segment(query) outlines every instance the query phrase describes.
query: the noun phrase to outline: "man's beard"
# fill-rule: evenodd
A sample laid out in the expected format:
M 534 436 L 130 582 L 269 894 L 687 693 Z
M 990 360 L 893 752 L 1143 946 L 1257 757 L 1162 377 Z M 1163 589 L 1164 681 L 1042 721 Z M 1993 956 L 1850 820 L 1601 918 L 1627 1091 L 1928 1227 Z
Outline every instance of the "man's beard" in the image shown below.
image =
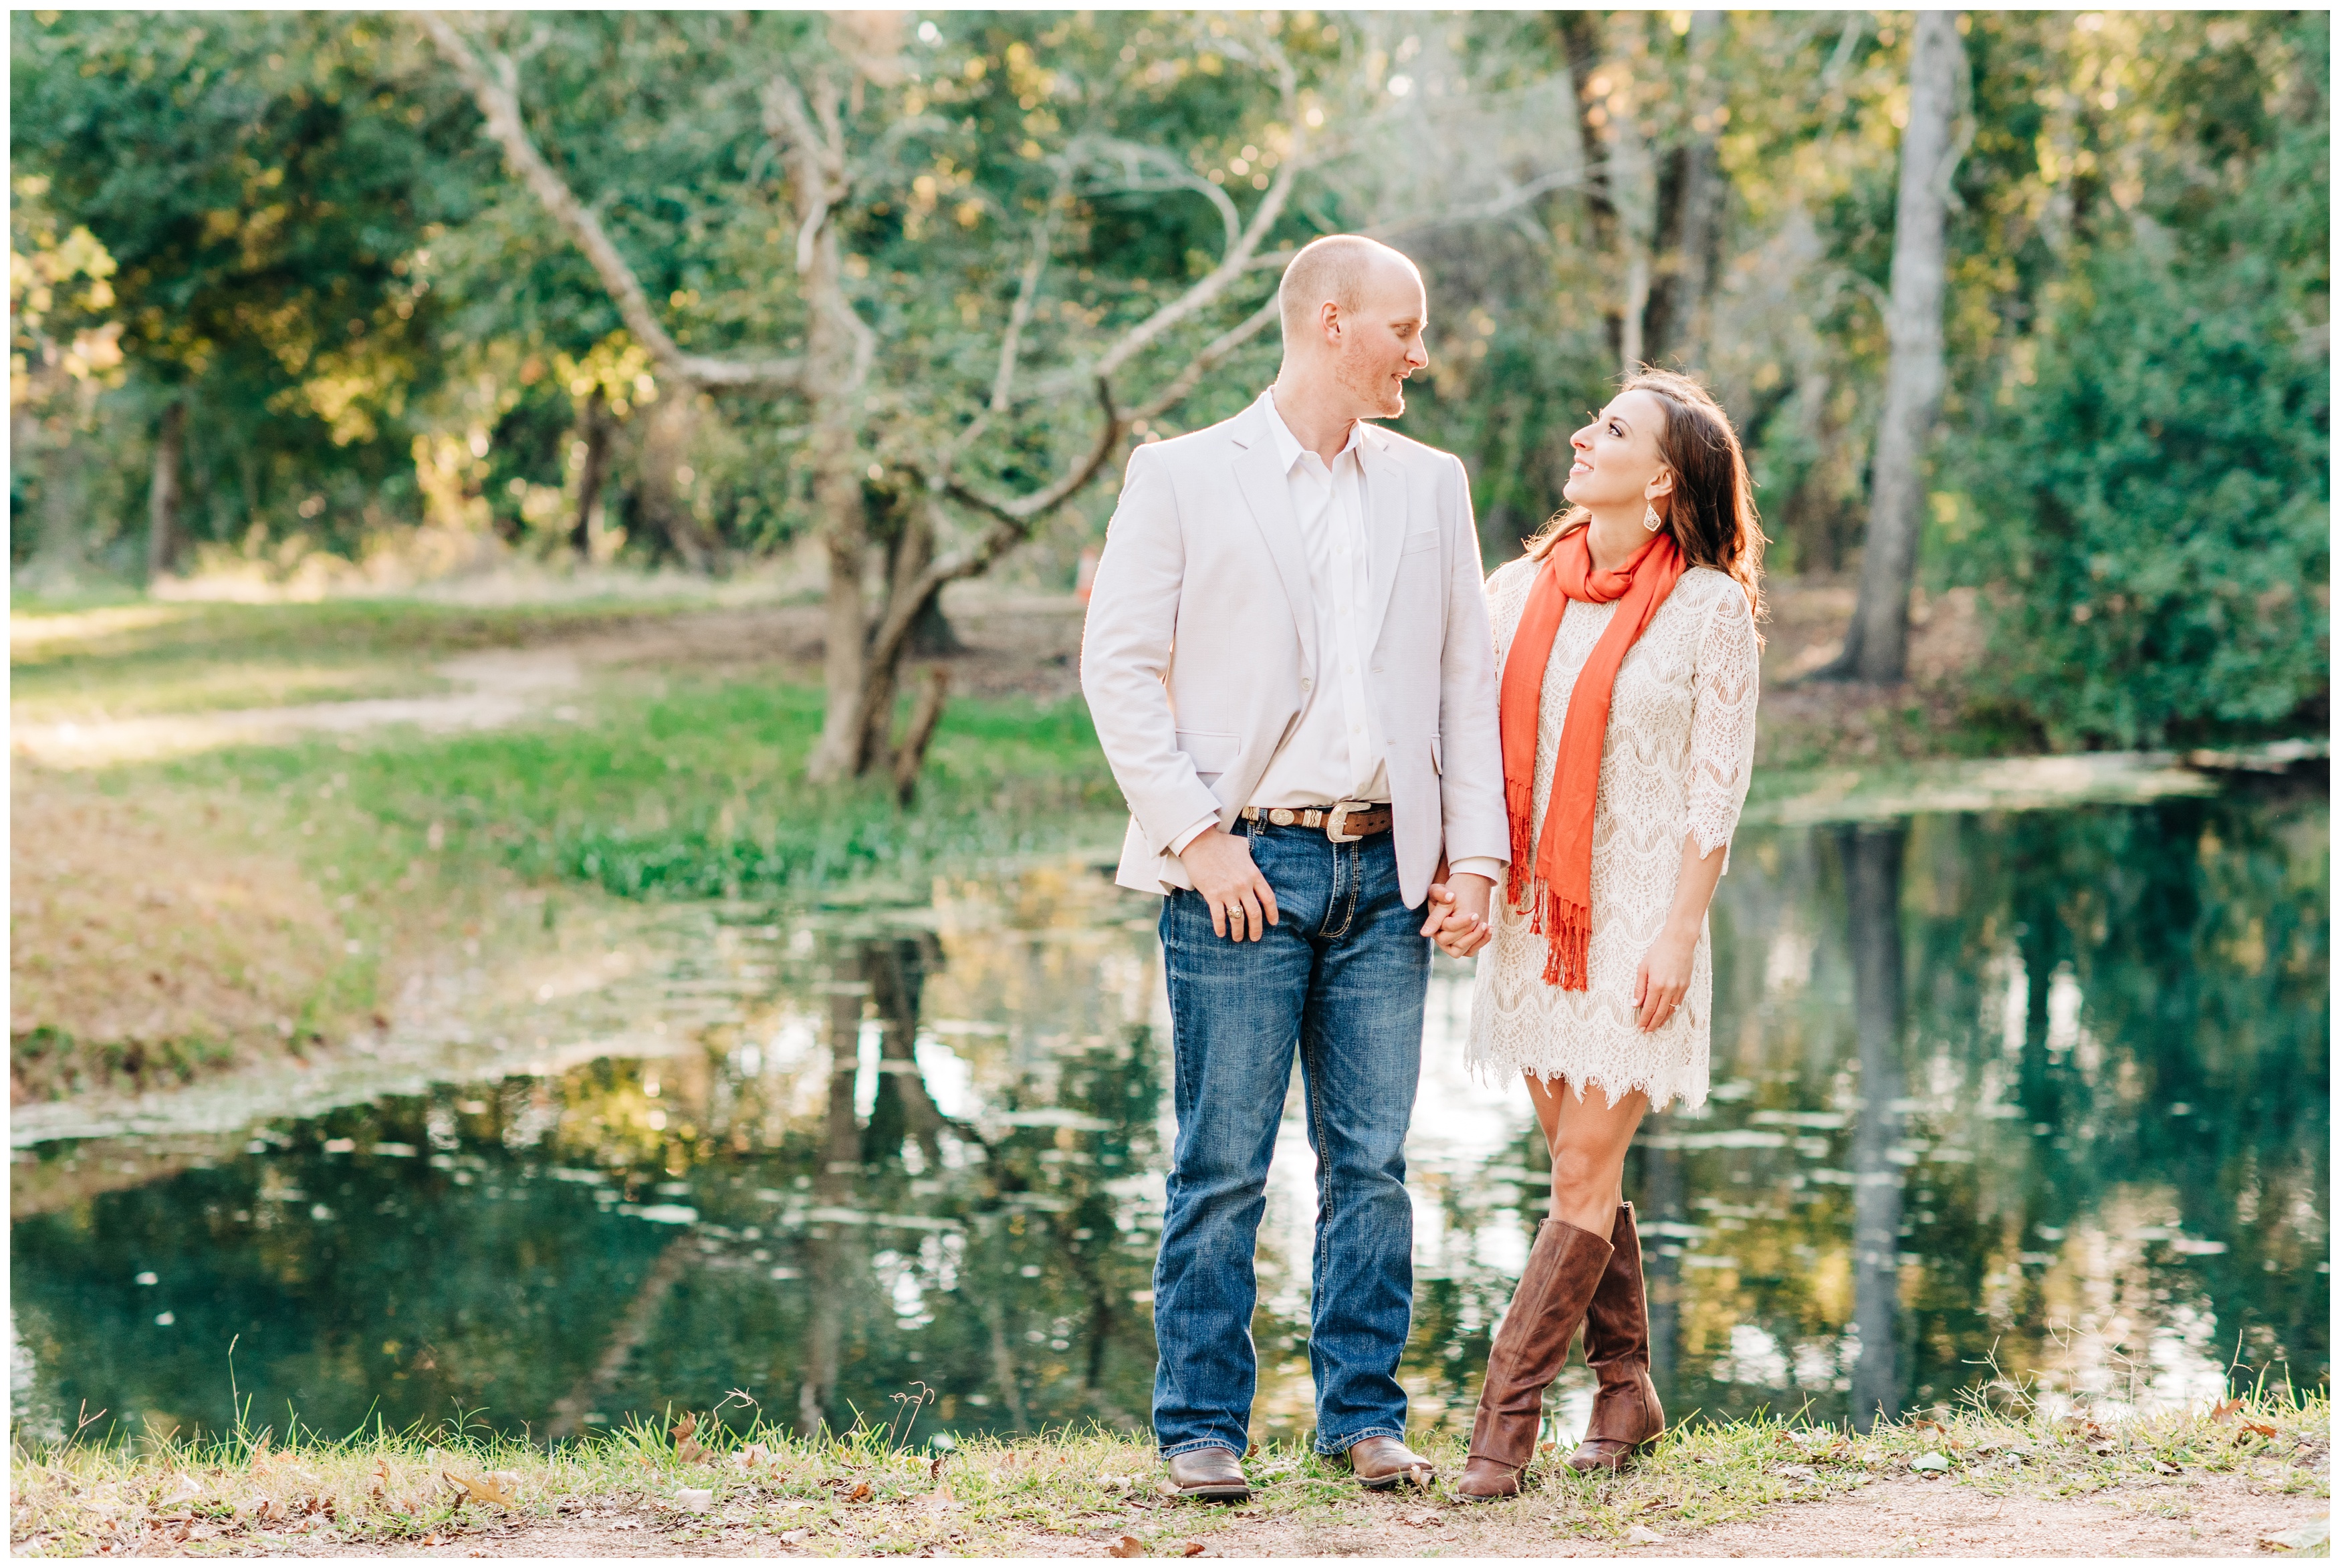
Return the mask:
M 1403 414 L 1404 404 L 1403 384 L 1388 373 L 1371 364 L 1363 354 L 1342 355 L 1335 362 L 1335 380 L 1345 389 L 1358 395 L 1373 411 L 1366 418 L 1393 418 Z

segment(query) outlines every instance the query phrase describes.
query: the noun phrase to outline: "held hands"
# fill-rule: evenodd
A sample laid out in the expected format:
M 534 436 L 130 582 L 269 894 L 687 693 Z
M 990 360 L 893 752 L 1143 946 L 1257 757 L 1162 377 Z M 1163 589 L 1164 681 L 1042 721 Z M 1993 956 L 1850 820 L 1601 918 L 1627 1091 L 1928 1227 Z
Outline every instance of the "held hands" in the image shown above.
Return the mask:
M 1681 930 L 1671 921 L 1643 956 L 1636 971 L 1634 996 L 1639 1027 L 1647 1033 L 1670 1024 L 1690 985 L 1698 929 Z
M 1280 918 L 1273 891 L 1254 863 L 1248 841 L 1215 825 L 1195 837 L 1179 855 L 1195 891 L 1210 907 L 1215 934 L 1238 941 L 1262 939 L 1267 925 L 1279 922 Z
M 1429 889 L 1428 914 L 1421 932 L 1454 958 L 1469 958 L 1492 941 L 1490 912 L 1493 883 L 1483 876 L 1468 873 L 1450 874 L 1443 860 L 1436 879 Z

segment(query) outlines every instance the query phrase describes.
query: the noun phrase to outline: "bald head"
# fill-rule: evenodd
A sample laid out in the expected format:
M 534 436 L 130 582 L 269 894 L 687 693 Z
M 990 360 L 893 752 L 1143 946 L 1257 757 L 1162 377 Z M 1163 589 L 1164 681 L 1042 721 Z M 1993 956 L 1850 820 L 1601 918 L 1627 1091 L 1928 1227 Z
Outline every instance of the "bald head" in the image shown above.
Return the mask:
M 1358 235 L 1333 235 L 1318 239 L 1302 249 L 1289 264 L 1280 285 L 1279 301 L 1283 336 L 1287 351 L 1321 321 L 1322 306 L 1331 302 L 1345 316 L 1360 311 L 1367 290 L 1380 276 L 1394 271 L 1418 285 L 1418 273 L 1404 254 L 1375 241 Z
M 1404 411 L 1403 384 L 1415 370 L 1427 366 L 1425 291 L 1419 271 L 1404 255 L 1377 242 L 1353 234 L 1322 237 L 1301 250 L 1286 269 L 1279 291 L 1284 354 L 1274 390 L 1279 410 L 1308 409 L 1330 440 L 1356 419 L 1392 419 Z

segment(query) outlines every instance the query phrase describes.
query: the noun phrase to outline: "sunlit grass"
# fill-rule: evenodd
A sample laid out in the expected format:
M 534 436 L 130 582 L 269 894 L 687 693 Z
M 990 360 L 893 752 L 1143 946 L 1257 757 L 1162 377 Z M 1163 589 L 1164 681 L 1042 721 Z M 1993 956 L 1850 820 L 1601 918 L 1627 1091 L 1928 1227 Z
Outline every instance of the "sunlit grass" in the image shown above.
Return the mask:
M 821 723 L 822 694 L 806 686 L 710 678 L 667 682 L 649 691 L 612 686 L 581 699 L 581 720 L 452 737 L 382 734 L 362 746 L 333 741 L 223 752 L 172 764 L 166 775 L 177 785 L 338 800 L 338 830 L 321 839 L 312 831 L 310 853 L 371 864 L 376 880 L 395 883 L 412 868 L 487 862 L 532 880 L 581 880 L 627 898 L 804 897 L 877 875 L 915 892 L 933 869 L 1078 843 L 1113 842 L 1122 807 L 1081 703 L 963 698 L 946 711 L 913 805 L 902 807 L 881 780 L 815 787 L 805 768 Z
M 639 1424 L 549 1449 L 464 1425 L 362 1432 L 340 1440 L 254 1429 L 231 1437 L 188 1442 L 160 1435 L 18 1442 L 12 1453 L 12 1544 L 22 1553 L 61 1555 L 213 1541 L 213 1550 L 276 1550 L 337 1542 L 441 1541 L 512 1520 L 625 1523 L 679 1544 L 717 1531 L 746 1529 L 821 1553 L 997 1554 L 1036 1537 L 1132 1535 L 1147 1553 L 1268 1522 L 1333 1527 L 1359 1524 L 1357 1489 L 1343 1470 L 1295 1443 L 1258 1445 L 1245 1462 L 1255 1494 L 1242 1508 L 1201 1507 L 1161 1495 L 1159 1462 L 1148 1437 L 1098 1429 L 912 1448 L 874 1422 L 846 1435 L 799 1438 L 758 1421 Z M 1626 1543 L 1637 1528 L 1675 1538 L 1793 1501 L 1822 1501 L 1889 1476 L 1972 1487 L 1990 1495 L 2065 1496 L 2249 1470 L 2262 1491 L 2326 1496 L 2329 1400 L 2273 1392 L 2195 1412 L 2119 1419 L 1980 1410 L 1882 1425 L 1869 1434 L 1763 1416 L 1722 1425 L 1691 1418 L 1624 1475 L 1576 1476 L 1547 1455 L 1521 1498 L 1482 1507 L 1462 1504 L 1450 1488 L 1463 1462 L 1460 1437 L 1423 1444 L 1442 1475 L 1427 1495 L 1403 1494 L 1395 1504 L 1466 1524 L 1509 1524 L 1567 1542 Z
M 92 607 L 11 606 L 11 712 L 17 719 L 191 712 L 440 690 L 430 666 L 451 655 L 637 626 L 699 606 L 699 601 L 613 599 L 483 607 L 392 599 L 342 599 L 307 604 L 144 603 Z

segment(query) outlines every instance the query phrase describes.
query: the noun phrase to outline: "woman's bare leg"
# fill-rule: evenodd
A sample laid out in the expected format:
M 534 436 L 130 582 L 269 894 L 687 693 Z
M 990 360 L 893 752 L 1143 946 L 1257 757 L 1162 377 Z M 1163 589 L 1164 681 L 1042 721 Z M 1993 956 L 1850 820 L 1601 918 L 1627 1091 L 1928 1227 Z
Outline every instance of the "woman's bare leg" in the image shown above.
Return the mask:
M 1644 1092 L 1631 1091 L 1611 1107 L 1603 1090 L 1591 1086 L 1581 1101 L 1565 1080 L 1542 1080 L 1530 1075 L 1525 1080 L 1550 1150 L 1552 1161 L 1552 1217 L 1605 1238 L 1611 1234 L 1621 1198 L 1621 1171 L 1626 1153 L 1649 1104 Z

